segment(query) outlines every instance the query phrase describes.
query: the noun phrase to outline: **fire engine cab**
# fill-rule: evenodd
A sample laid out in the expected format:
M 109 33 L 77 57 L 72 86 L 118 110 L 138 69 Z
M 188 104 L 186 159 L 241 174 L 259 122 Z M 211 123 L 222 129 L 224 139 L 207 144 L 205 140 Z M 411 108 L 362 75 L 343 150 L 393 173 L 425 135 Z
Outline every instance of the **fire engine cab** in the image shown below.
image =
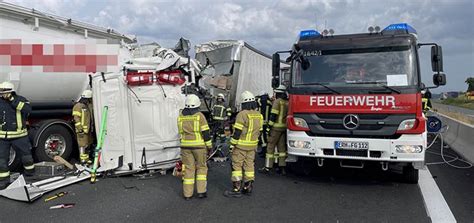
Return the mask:
M 279 51 L 273 55 L 273 88 L 280 84 L 280 53 L 290 53 L 287 62 L 291 63 L 290 81 L 288 86 L 289 102 L 287 142 L 289 156 L 287 162 L 309 161 L 317 162 L 318 166 L 323 166 L 326 159 L 337 159 L 342 167 L 362 168 L 369 162 L 377 162 L 385 171 L 393 167 L 402 170 L 405 180 L 415 184 L 418 180 L 418 169 L 423 168 L 427 143 L 426 117 L 423 113 L 421 90 L 428 88 L 435 88 L 446 83 L 442 62 L 442 47 L 434 43 L 418 43 L 416 29 L 405 23 L 388 25 L 385 29 L 369 27 L 369 33 L 342 35 L 333 35 L 333 31 L 320 33 L 315 30 L 301 31 L 298 39 L 290 51 Z M 431 45 L 431 57 L 434 87 L 426 87 L 421 82 L 418 49 L 426 45 Z

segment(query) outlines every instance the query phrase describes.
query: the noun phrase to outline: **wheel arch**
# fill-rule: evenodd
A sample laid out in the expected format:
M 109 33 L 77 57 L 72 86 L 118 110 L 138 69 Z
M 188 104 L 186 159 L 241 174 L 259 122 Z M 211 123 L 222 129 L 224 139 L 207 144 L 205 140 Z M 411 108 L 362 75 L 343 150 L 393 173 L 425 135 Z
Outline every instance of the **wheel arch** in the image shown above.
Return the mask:
M 32 147 L 34 148 L 38 147 L 40 136 L 50 127 L 54 125 L 60 125 L 66 127 L 66 128 L 72 137 L 74 142 L 76 140 L 76 136 L 73 128 L 71 124 L 66 121 L 59 119 L 53 119 L 49 120 L 46 120 L 41 122 L 37 124 L 37 129 L 33 131 L 32 135 L 30 136 L 32 140 Z

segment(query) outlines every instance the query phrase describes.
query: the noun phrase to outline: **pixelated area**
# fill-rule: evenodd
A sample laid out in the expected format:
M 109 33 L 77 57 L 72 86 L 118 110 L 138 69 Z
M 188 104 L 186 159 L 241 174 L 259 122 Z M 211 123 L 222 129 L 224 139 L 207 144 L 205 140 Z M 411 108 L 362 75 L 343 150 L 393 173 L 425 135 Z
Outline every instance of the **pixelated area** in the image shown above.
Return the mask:
M 113 46 L 105 44 L 94 43 L 72 44 L 25 44 L 19 39 L 5 40 L 0 40 L 0 66 L 14 66 L 20 67 L 20 71 L 30 72 L 33 66 L 41 66 L 43 72 L 107 72 L 107 66 L 117 66 L 118 62 L 118 46 Z

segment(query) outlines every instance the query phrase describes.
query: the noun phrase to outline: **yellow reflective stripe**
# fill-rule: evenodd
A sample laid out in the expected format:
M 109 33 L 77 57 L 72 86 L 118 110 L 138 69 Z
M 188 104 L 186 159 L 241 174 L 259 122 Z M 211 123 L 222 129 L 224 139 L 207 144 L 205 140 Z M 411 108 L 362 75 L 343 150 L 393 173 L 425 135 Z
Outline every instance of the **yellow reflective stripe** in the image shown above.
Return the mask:
M 286 123 L 275 123 L 274 122 L 273 127 L 280 128 L 286 128 Z
M 246 177 L 254 177 L 255 176 L 255 172 L 252 172 L 246 171 L 245 174 Z
M 81 112 L 81 123 L 84 127 L 85 125 L 85 118 L 84 109 L 82 109 Z
M 21 130 L 23 127 L 22 120 L 21 111 L 19 110 L 17 110 L 16 113 L 17 129 L 17 131 L 21 131 Z
M 266 153 L 266 158 L 269 159 L 274 158 L 274 155 L 269 153 Z
M 235 123 L 234 126 L 235 130 L 236 129 L 242 130 L 244 126 L 243 124 L 239 123 Z
M 278 115 L 279 114 L 279 110 L 275 109 L 271 109 L 271 113 Z
M 278 124 L 279 125 L 283 123 L 283 117 L 284 119 L 283 115 L 284 116 L 283 112 L 280 112 L 278 115 L 277 123 L 275 125 L 276 128 Z M 282 111 L 284 110 L 284 107 L 285 105 L 283 101 L 280 101 L 279 104 L 279 110 Z M 286 127 L 286 122 L 284 126 Z
M 268 124 L 271 126 L 273 126 L 275 123 L 272 121 L 271 120 Z
M 31 166 L 24 166 L 24 169 L 29 170 L 34 169 L 35 166 L 33 165 L 29 165 Z
M 232 177 L 242 177 L 243 176 L 243 172 L 241 171 L 232 171 Z
M 81 112 L 75 111 L 73 111 L 72 115 L 75 116 L 81 117 L 82 116 Z
M 199 142 L 202 141 L 201 136 L 201 132 L 199 130 L 199 120 L 200 119 L 194 121 L 194 127 L 195 141 Z
M 181 117 L 178 117 L 178 131 L 180 135 L 180 139 L 183 139 L 184 138 L 183 133 L 184 133 L 183 128 L 183 123 Z
M 79 122 L 75 123 L 75 126 L 81 126 L 81 124 L 82 123 Z
M 207 124 L 202 126 L 201 127 L 201 131 L 205 131 L 210 129 L 208 125 Z
M 10 174 L 10 172 L 8 171 L 6 172 L 0 172 L 0 177 L 5 178 L 3 177 L 8 177 Z
M 205 144 L 207 147 L 212 147 L 212 141 L 210 140 L 208 141 L 206 141 Z
M 258 145 L 258 140 L 252 141 L 248 140 L 250 141 L 244 140 L 239 140 L 237 144 L 239 145 L 248 146 L 253 146 Z
M 287 153 L 285 152 L 281 152 L 280 154 L 279 152 L 279 157 L 286 157 L 287 155 Z
M 183 180 L 183 184 L 187 185 L 191 185 L 195 183 L 195 179 L 191 178 L 184 178 Z
M 20 101 L 17 106 L 16 110 L 22 110 L 22 108 L 23 108 L 25 103 Z
M 234 145 L 238 143 L 238 141 L 236 139 L 232 138 L 231 137 L 230 143 Z
M 207 175 L 197 175 L 196 180 L 199 181 L 207 181 Z
M 191 141 L 193 142 L 181 141 L 181 146 L 184 147 L 200 146 L 205 146 L 205 143 L 197 142 Z
M 251 141 L 252 134 L 253 130 L 254 122 L 254 118 L 253 118 L 249 115 L 248 114 L 249 122 L 249 126 L 246 137 L 246 141 Z

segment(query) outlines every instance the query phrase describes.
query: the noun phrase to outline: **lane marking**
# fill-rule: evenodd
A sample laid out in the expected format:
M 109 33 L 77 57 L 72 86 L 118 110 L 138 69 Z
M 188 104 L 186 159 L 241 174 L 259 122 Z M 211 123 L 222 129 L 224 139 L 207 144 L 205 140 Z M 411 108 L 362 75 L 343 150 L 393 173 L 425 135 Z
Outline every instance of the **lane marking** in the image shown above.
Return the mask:
M 457 222 L 455 218 L 441 192 L 439 188 L 433 178 L 427 167 L 425 170 L 421 169 L 419 171 L 419 180 L 418 185 L 422 193 L 427 213 L 433 223 L 440 223 Z

